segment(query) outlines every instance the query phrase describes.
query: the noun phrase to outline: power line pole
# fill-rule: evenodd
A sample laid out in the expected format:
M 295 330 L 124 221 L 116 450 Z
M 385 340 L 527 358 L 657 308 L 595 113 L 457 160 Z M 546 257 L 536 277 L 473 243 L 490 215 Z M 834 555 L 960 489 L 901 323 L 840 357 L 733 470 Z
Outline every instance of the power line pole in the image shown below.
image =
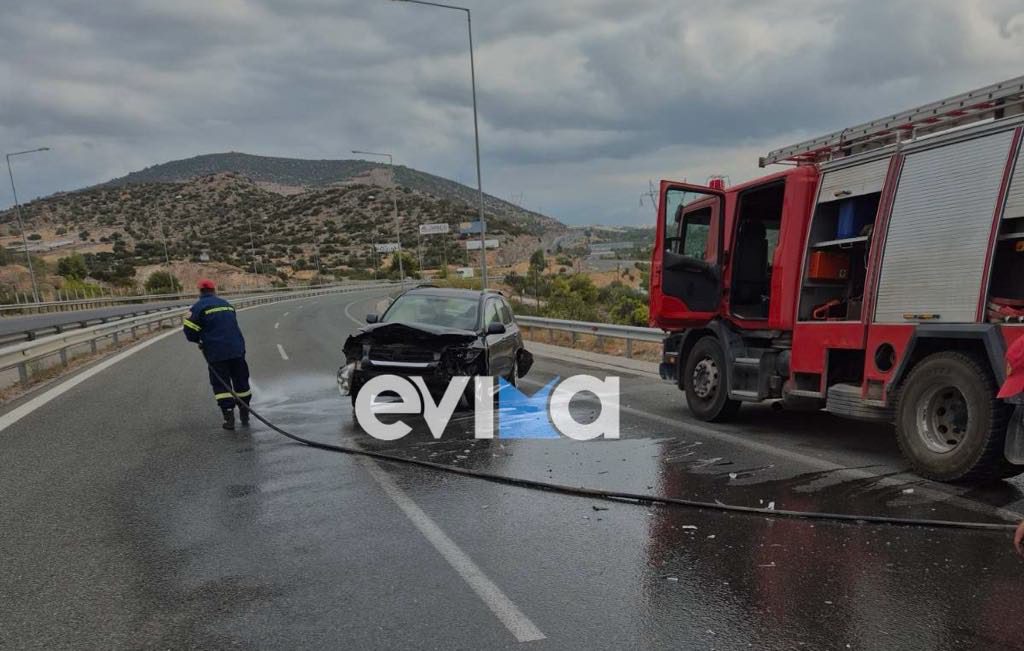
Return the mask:
M 400 230 L 400 223 L 398 214 L 397 197 L 397 187 L 395 181 L 393 161 L 393 156 L 388 153 L 380 153 L 356 150 L 351 150 L 353 154 L 378 156 L 387 158 L 389 162 L 391 192 L 393 201 L 393 214 L 395 226 L 397 250 L 396 253 L 399 265 L 400 281 L 400 285 L 404 289 L 405 283 L 404 264 L 403 266 Z
M 254 240 L 254 234 L 252 226 L 252 219 L 250 214 L 247 220 L 250 233 L 250 239 L 252 260 L 253 270 L 254 275 L 258 275 L 257 266 L 256 254 Z
M 33 267 L 28 242 L 27 235 L 19 201 L 18 201 L 11 163 L 11 158 L 16 156 L 40 152 L 50 151 L 48 147 L 43 147 L 35 149 L 6 154 L 6 158 L 17 217 L 22 236 L 26 257 L 27 264 L 30 275 L 34 302 L 39 303 L 40 299 L 37 281 Z

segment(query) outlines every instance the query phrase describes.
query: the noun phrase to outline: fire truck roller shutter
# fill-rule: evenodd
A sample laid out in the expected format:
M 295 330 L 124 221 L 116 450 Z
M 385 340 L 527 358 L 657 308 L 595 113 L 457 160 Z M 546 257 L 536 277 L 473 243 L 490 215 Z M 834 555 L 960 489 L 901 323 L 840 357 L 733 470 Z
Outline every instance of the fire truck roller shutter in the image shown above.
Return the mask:
M 1024 218 L 1024 154 L 1018 153 L 1018 155 L 1013 174 L 1011 178 L 1003 219 L 1009 219 Z
M 891 158 L 887 157 L 854 166 L 847 166 L 833 170 L 826 170 L 822 180 L 818 203 L 824 203 L 859 196 L 881 192 Z
M 1013 133 L 1006 131 L 986 136 L 907 153 L 891 215 L 884 249 L 874 321 L 885 323 L 908 323 L 907 315 L 931 315 L 935 321 L 974 323 L 982 282 L 983 267 L 989 243 L 992 220 Z

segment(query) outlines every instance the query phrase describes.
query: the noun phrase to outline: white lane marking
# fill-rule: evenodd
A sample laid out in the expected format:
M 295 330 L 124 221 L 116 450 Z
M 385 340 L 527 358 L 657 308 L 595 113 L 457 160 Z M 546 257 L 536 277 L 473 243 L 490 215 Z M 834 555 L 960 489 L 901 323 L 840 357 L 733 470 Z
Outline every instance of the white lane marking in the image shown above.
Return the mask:
M 86 370 L 4 414 L 0 418 L 0 431 L 4 430 L 39 408 L 85 381 L 126 358 L 169 336 L 181 334 L 179 330 L 175 329 L 163 334 L 158 335 L 120 353 Z
M 281 344 L 277 344 L 277 348 L 279 352 L 282 359 L 287 361 L 289 358 L 286 352 Z
M 283 316 L 287 316 L 291 313 L 289 311 L 285 311 L 287 312 L 284 312 Z
M 278 329 L 280 324 L 279 322 L 275 322 L 274 327 L 274 329 Z
M 362 325 L 360 321 L 351 315 L 349 311 L 352 306 L 357 303 L 354 301 L 345 306 L 344 314 L 352 321 L 358 325 Z
M 349 310 L 354 305 L 361 304 L 365 301 L 352 301 L 346 305 L 344 310 L 344 314 L 352 321 L 357 325 L 361 326 L 365 325 L 365 319 L 361 320 L 356 318 L 352 316 Z M 375 300 L 379 300 L 379 297 L 370 297 Z
M 449 538 L 445 533 L 394 481 L 375 461 L 364 457 L 360 462 L 396 505 L 401 509 L 414 525 L 514 636 L 518 642 L 527 642 L 545 639 L 545 635 L 534 624 L 473 561 L 470 557 Z

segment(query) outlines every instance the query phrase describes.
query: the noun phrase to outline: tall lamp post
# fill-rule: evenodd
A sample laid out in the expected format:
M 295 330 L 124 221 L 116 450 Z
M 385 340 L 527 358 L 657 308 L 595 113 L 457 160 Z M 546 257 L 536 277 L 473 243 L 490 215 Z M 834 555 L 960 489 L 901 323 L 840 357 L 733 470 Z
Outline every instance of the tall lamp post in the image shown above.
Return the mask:
M 50 151 L 48 147 L 43 147 L 35 149 L 5 154 L 11 185 L 17 217 L 22 236 L 25 249 L 26 258 L 31 280 L 34 302 L 40 302 L 38 287 L 29 250 L 27 235 L 21 211 L 20 204 L 17 197 L 11 162 L 11 158 L 16 156 L 40 152 Z
M 397 255 L 399 264 L 400 282 L 403 289 L 405 282 L 404 267 L 402 257 L 400 233 L 400 226 L 398 214 L 396 189 L 393 162 L 393 155 L 386 153 L 381 153 L 357 150 L 352 150 L 352 154 L 385 157 L 389 160 L 390 179 L 393 202 L 393 213 L 396 232 L 396 240 L 398 248 Z
M 469 48 L 475 143 L 476 170 L 477 174 L 481 252 L 481 263 L 482 289 L 486 289 L 487 285 L 486 238 L 486 225 L 484 213 L 484 203 L 482 187 L 477 103 L 475 81 L 475 70 L 472 40 L 471 12 L 469 8 L 421 0 L 393 0 L 399 2 L 404 2 L 466 12 L 469 40 Z

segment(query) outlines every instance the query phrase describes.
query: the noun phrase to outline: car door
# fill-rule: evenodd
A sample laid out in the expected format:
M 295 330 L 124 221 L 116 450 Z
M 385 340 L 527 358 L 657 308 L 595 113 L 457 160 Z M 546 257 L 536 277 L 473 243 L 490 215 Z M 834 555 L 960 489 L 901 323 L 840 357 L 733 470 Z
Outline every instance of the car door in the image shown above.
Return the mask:
M 524 346 L 521 332 L 514 318 L 511 307 L 506 300 L 501 299 L 499 306 L 501 319 L 507 330 L 507 337 L 509 341 L 509 358 L 508 362 L 510 370 L 515 367 L 519 352 Z
M 497 298 L 488 298 L 485 304 L 483 325 L 485 333 L 492 323 L 500 324 L 506 327 L 505 333 L 486 335 L 488 349 L 489 371 L 490 375 L 496 377 L 509 377 L 512 368 L 515 349 L 515 335 L 502 320 L 501 300 Z
M 704 324 L 717 313 L 723 296 L 722 261 L 722 243 L 724 204 L 724 192 L 711 188 L 662 180 L 656 241 L 652 257 L 650 295 L 652 320 L 660 327 L 671 330 Z

